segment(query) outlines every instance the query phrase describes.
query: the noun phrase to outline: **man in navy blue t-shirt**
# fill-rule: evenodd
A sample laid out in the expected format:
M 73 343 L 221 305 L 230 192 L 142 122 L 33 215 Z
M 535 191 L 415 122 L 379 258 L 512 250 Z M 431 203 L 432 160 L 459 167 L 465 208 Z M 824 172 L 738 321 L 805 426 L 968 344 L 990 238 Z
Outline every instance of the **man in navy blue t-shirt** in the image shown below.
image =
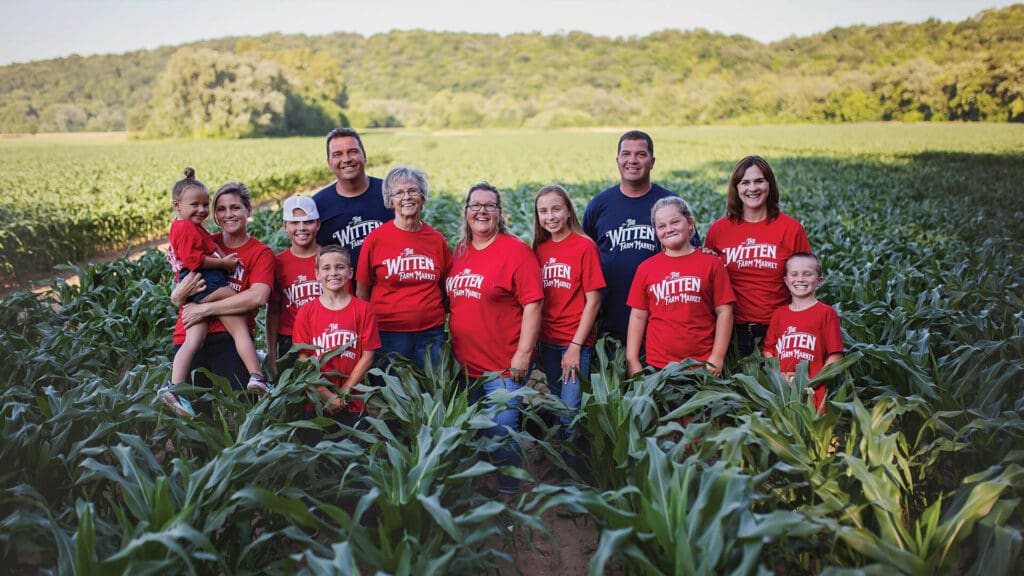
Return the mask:
M 622 135 L 618 143 L 617 162 L 620 175 L 620 183 L 605 190 L 592 198 L 585 211 L 582 224 L 585 233 L 595 241 L 599 249 L 602 269 L 607 285 L 603 295 L 598 330 L 600 334 L 610 334 L 625 343 L 628 325 L 629 313 L 626 301 L 633 278 L 640 263 L 660 251 L 661 247 L 651 222 L 651 210 L 658 199 L 676 194 L 652 182 L 650 174 L 655 162 L 652 138 L 643 131 L 633 130 Z M 693 242 L 696 247 L 700 245 L 700 237 L 695 235 Z
M 337 180 L 316 193 L 313 198 L 320 216 L 320 228 L 317 234 L 318 245 L 339 244 L 349 250 L 353 269 L 358 261 L 360 249 L 367 235 L 374 229 L 394 218 L 393 210 L 384 204 L 381 179 L 367 176 L 365 170 L 366 154 L 358 132 L 350 128 L 336 128 L 327 134 L 327 161 Z

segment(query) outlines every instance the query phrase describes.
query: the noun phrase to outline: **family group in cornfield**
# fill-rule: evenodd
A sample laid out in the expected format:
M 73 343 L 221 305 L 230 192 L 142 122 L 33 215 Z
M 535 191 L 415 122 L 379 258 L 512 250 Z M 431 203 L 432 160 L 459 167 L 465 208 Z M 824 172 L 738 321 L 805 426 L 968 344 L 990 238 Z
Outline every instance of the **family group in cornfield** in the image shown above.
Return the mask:
M 181 312 L 175 329 L 171 384 L 157 394 L 172 412 L 189 419 L 212 408 L 180 391 L 183 385 L 209 386 L 201 367 L 256 395 L 274 394 L 274 374 L 314 357 L 323 375 L 304 410 L 309 418 L 322 412 L 345 426 L 359 426 L 366 408 L 355 385 L 385 385 L 370 372 L 375 367 L 385 370 L 396 357 L 421 367 L 437 362 L 443 344 L 449 342 L 476 402 L 488 402 L 496 390 L 515 392 L 539 369 L 549 389 L 569 410 L 560 417 L 565 439 L 575 442 L 574 415 L 590 376 L 596 346 L 625 347 L 627 377 L 663 369 L 670 363 L 694 360 L 693 367 L 720 376 L 727 360 L 756 354 L 778 358 L 779 369 L 790 379 L 804 361 L 811 378 L 845 351 L 837 312 L 815 296 L 824 274 L 801 223 L 780 210 L 779 190 L 771 166 L 760 156 L 748 156 L 737 162 L 728 181 L 725 214 L 711 224 L 702 241 L 691 206 L 677 194 L 651 181 L 656 149 L 650 135 L 636 129 L 623 133 L 616 146 L 619 183 L 594 196 L 580 220 L 565 188 L 556 184 L 541 187 L 534 198 L 532 246 L 509 231 L 500 189 L 485 180 L 468 187 L 454 250 L 444 235 L 421 218 L 430 194 L 427 175 L 413 166 L 396 166 L 382 179 L 366 174 L 367 152 L 357 130 L 339 127 L 326 135 L 326 159 L 337 180 L 312 196 L 293 195 L 283 202 L 283 226 L 291 245 L 277 254 L 246 231 L 253 208 L 249 191 L 242 182 L 228 182 L 211 192 L 190 167 L 171 189 L 175 218 L 170 228 L 168 256 L 176 283 L 171 299 Z M 520 428 L 519 396 L 512 394 L 495 418 L 489 435 L 504 436 Z M 266 305 L 267 375 L 253 341 L 257 312 Z M 520 465 L 522 449 L 512 440 L 490 455 L 496 465 Z M 516 477 L 498 474 L 498 492 L 513 495 L 520 489 Z M 823 412 L 827 384 L 817 383 L 808 399 Z M 221 231 L 212 235 L 202 226 L 211 212 Z

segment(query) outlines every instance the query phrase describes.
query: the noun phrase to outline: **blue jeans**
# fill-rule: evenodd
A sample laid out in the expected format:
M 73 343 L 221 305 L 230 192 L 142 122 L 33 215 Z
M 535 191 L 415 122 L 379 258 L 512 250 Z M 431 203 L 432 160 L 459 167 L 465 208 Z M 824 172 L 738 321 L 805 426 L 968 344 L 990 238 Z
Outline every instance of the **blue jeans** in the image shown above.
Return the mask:
M 431 359 L 434 364 L 438 363 L 440 347 L 446 338 L 443 324 L 438 326 L 417 332 L 395 332 L 379 331 L 381 343 L 380 355 L 382 361 L 388 361 L 388 356 L 397 355 L 414 361 L 421 370 L 425 365 L 425 355 L 429 352 Z
M 579 370 L 569 382 L 563 382 L 562 375 L 561 361 L 568 347 L 540 342 L 538 345 L 541 364 L 547 380 L 547 384 L 552 394 L 560 398 L 565 405 L 572 410 L 572 413 L 560 416 L 559 420 L 563 426 L 563 437 L 570 438 L 572 434 L 568 427 L 579 408 L 581 399 L 580 377 L 589 378 L 591 360 L 593 353 L 593 347 L 582 347 L 580 351 Z
M 212 293 L 221 288 L 228 286 L 227 277 L 223 270 L 215 269 L 201 269 L 196 270 L 201 276 L 207 285 L 202 292 L 188 297 L 188 302 L 202 303 Z M 180 280 L 190 273 L 189 268 L 183 268 L 175 278 L 175 282 L 180 282 Z
M 484 433 L 491 437 L 498 437 L 508 435 L 508 431 L 520 432 L 520 417 L 518 407 L 520 400 L 519 396 L 508 401 L 507 408 L 499 412 L 494 419 L 497 425 L 487 429 Z M 510 438 L 509 442 L 491 454 L 492 463 L 498 466 L 521 466 L 522 459 L 521 448 L 515 438 Z M 521 388 L 522 384 L 511 378 L 504 377 L 485 382 L 474 391 L 470 400 L 474 403 L 479 402 L 492 392 L 497 390 L 504 389 L 513 392 Z M 513 494 L 518 493 L 519 485 L 519 479 L 499 473 L 498 477 L 500 493 Z
M 735 324 L 735 330 L 736 340 L 740 357 L 746 357 L 750 355 L 755 351 L 757 343 L 765 338 L 768 328 L 768 324 L 748 323 L 742 324 Z

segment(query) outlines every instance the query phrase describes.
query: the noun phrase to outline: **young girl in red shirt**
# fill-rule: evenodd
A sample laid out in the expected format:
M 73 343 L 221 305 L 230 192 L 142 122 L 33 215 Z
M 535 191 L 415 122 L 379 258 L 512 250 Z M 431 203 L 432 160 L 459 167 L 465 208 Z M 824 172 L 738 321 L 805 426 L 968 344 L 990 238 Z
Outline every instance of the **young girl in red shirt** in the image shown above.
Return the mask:
M 689 240 L 696 232 L 696 224 L 687 203 L 677 196 L 659 199 L 652 209 L 652 222 L 663 250 L 641 264 L 632 283 L 627 303 L 631 309 L 627 335 L 626 354 L 628 375 L 632 376 L 642 371 L 641 349 L 646 346 L 646 363 L 658 369 L 664 368 L 668 363 L 688 358 L 707 363 L 707 370 L 716 375 L 720 375 L 731 336 L 734 296 L 727 272 L 719 259 L 693 247 Z
M 557 185 L 548 185 L 539 190 L 535 199 L 533 249 L 541 266 L 544 298 L 538 347 L 540 359 L 550 391 L 574 412 L 560 417 L 563 426 L 568 427 L 580 405 L 580 376 L 588 377 L 595 339 L 594 327 L 601 300 L 600 290 L 605 287 L 597 245 L 584 234 L 566 189 Z M 570 431 L 565 428 L 567 438 Z
M 210 193 L 205 184 L 195 178 L 195 169 L 186 166 L 183 179 L 177 181 L 172 188 L 172 205 L 176 215 L 169 232 L 169 246 L 167 256 L 177 283 L 192 270 L 200 273 L 206 284 L 205 290 L 188 298 L 192 302 L 214 302 L 234 296 L 237 292 L 229 286 L 227 274 L 233 273 L 240 264 L 238 255 L 221 256 L 213 237 L 202 225 L 210 213 Z M 247 317 L 243 315 L 223 315 L 216 317 L 232 337 L 239 355 L 250 375 L 247 387 L 249 391 L 261 394 L 269 391 L 252 338 Z M 209 328 L 209 322 L 197 322 L 184 330 L 184 339 L 175 353 L 172 363 L 171 386 L 188 381 L 193 360 L 205 342 Z M 163 402 L 177 414 L 190 418 L 196 416 L 190 406 L 168 389 L 161 392 Z

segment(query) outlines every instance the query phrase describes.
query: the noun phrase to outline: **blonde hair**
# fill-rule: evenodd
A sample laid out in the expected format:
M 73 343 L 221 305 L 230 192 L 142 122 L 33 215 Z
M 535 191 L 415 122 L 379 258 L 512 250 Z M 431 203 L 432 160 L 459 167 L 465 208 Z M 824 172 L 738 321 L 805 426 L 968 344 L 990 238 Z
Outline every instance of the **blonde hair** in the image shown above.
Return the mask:
M 251 195 L 249 190 L 245 184 L 239 181 L 232 181 L 224 184 L 218 188 L 214 195 L 212 203 L 215 208 L 217 201 L 223 194 L 234 194 L 238 195 L 240 200 L 247 210 L 252 211 Z
M 820 259 L 816 254 L 809 252 L 795 252 L 786 261 L 784 268 L 784 272 L 788 273 L 788 266 L 790 261 L 799 258 L 809 259 L 814 261 L 817 275 L 819 278 L 823 276 L 822 264 Z
M 656 228 L 654 221 L 655 215 L 660 209 L 671 206 L 676 208 L 679 212 L 689 223 L 691 227 L 689 238 L 692 240 L 696 233 L 697 225 L 691 210 L 686 202 L 681 198 L 675 195 L 663 197 L 657 201 L 652 208 L 651 213 L 651 224 Z

